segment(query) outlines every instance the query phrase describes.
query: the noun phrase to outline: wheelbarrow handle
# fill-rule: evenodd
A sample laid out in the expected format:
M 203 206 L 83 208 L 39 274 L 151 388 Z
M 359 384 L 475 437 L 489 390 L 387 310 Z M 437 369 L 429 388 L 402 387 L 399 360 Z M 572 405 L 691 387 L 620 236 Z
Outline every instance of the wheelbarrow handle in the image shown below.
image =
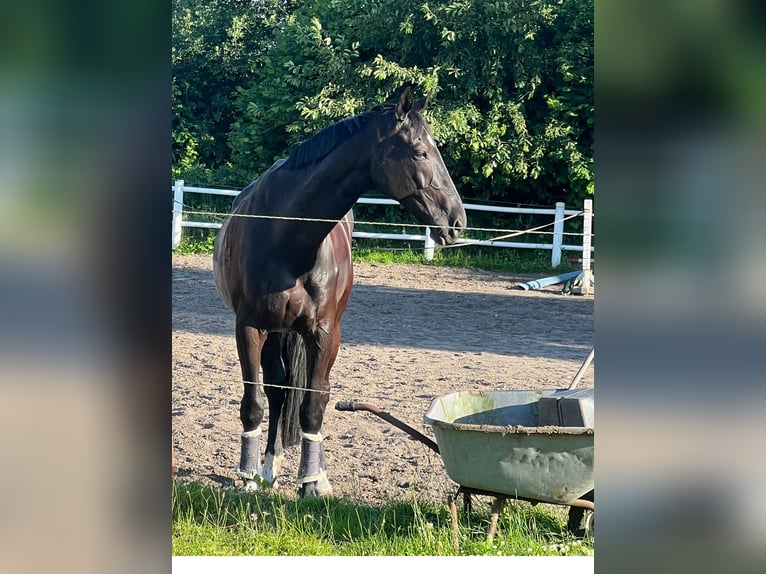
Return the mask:
M 427 446 L 438 454 L 440 453 L 438 445 L 431 439 L 410 426 L 384 411 L 371 404 L 367 403 L 348 401 L 340 401 L 335 403 L 335 409 L 341 411 L 365 411 L 370 412 L 375 415 L 403 431 L 413 438 Z
M 568 388 L 570 390 L 574 389 L 577 385 L 588 367 L 594 359 L 595 347 L 593 347 L 570 384 Z
M 339 411 L 350 411 L 352 412 L 356 410 L 354 402 L 350 401 L 340 401 L 335 403 L 335 409 Z

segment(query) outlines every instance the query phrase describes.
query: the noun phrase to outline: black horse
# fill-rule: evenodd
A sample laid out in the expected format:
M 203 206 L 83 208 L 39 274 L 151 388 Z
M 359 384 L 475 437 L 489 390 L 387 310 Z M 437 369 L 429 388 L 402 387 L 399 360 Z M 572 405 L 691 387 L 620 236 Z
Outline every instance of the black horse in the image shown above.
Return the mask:
M 347 304 L 353 281 L 351 253 L 352 207 L 364 191 L 376 189 L 399 202 L 429 228 L 436 244 L 453 244 L 466 224 L 466 212 L 422 114 L 427 100 L 414 101 L 407 87 L 396 104 L 384 104 L 329 126 L 295 147 L 288 159 L 279 160 L 236 198 L 231 214 L 217 236 L 214 253 L 214 273 L 217 290 L 223 301 L 234 311 L 236 343 L 245 385 L 239 413 L 243 427 L 238 475 L 245 480 L 245 489 L 252 490 L 263 484 L 275 485 L 283 459 L 283 448 L 302 442 L 299 476 L 301 497 L 331 494 L 320 432 L 329 395 L 329 377 L 340 343 L 340 321 Z M 263 391 L 258 383 L 259 365 L 271 415 L 264 461 L 261 465 L 260 438 L 264 408 Z

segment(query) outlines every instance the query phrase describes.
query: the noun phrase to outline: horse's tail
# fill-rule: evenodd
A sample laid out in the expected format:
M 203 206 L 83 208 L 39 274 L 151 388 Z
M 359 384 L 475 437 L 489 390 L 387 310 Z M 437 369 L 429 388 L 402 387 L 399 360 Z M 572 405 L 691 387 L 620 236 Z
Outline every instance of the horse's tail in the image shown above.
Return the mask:
M 282 355 L 286 371 L 288 385 L 293 388 L 287 389 L 280 416 L 281 420 L 282 442 L 284 448 L 298 444 L 301 438 L 300 433 L 301 429 L 299 419 L 300 407 L 304 394 L 304 390 L 307 386 L 307 368 L 306 347 L 302 336 L 295 332 L 284 333 L 282 340 Z

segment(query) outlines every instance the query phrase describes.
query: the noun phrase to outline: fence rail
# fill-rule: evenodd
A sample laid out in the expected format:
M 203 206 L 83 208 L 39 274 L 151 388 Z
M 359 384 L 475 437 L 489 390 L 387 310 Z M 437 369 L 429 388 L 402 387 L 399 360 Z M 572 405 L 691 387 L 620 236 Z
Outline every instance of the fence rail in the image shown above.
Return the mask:
M 591 244 L 591 234 L 592 200 L 585 200 L 583 210 L 566 209 L 564 202 L 557 202 L 554 208 L 535 208 L 505 207 L 463 203 L 466 210 L 513 214 L 546 215 L 554 216 L 552 222 L 553 230 L 551 243 L 540 243 L 494 240 L 476 240 L 464 239 L 458 240 L 458 244 L 465 244 L 495 247 L 529 249 L 542 249 L 551 250 L 551 265 L 555 268 L 560 264 L 563 251 L 589 252 L 586 258 L 590 262 L 589 254 L 594 250 Z M 183 180 L 177 180 L 172 187 L 174 195 L 172 225 L 172 248 L 175 249 L 181 242 L 184 227 L 210 229 L 220 229 L 221 223 L 195 221 L 184 219 L 184 194 L 191 193 L 236 197 L 242 190 L 220 189 L 186 186 Z M 423 242 L 425 259 L 430 260 L 433 256 L 435 244 L 430 237 L 429 227 L 424 227 L 424 234 L 384 233 L 353 231 L 353 238 L 363 238 L 414 241 Z M 583 242 L 579 244 L 563 244 L 564 233 L 563 228 L 565 217 L 574 215 L 584 215 L 584 227 Z M 361 197 L 356 204 L 391 205 L 399 205 L 395 200 L 380 198 L 369 198 Z

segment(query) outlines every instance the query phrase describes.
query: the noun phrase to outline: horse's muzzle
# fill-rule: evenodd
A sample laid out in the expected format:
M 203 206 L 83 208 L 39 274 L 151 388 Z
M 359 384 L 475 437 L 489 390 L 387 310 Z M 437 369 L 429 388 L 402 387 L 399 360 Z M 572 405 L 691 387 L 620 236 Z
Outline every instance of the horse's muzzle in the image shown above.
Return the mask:
M 459 219 L 454 221 L 451 227 L 432 228 L 431 232 L 431 236 L 434 241 L 440 245 L 452 245 L 457 241 L 462 231 L 465 227 L 465 222 Z

